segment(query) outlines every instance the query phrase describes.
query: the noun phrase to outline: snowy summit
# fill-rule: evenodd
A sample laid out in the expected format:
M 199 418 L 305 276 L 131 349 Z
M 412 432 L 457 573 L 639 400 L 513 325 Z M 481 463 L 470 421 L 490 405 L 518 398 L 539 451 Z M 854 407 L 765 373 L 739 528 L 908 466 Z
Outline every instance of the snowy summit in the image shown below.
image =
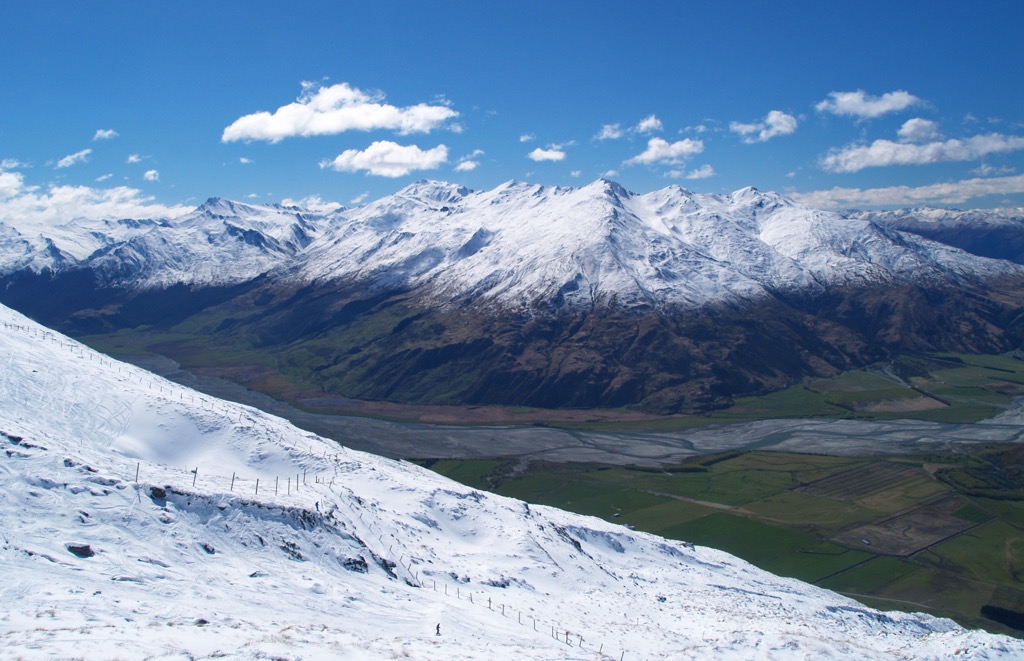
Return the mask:
M 255 409 L 210 398 L 98 354 L 11 311 L 0 307 L 0 573 L 0 596 L 9 606 L 0 620 L 0 648 L 8 658 L 314 658 L 543 659 L 750 658 L 783 659 L 860 658 L 1022 658 L 1024 641 L 963 629 L 949 621 L 919 614 L 883 613 L 808 584 L 767 574 L 727 554 L 628 530 L 618 525 L 469 489 L 416 466 L 345 449 Z

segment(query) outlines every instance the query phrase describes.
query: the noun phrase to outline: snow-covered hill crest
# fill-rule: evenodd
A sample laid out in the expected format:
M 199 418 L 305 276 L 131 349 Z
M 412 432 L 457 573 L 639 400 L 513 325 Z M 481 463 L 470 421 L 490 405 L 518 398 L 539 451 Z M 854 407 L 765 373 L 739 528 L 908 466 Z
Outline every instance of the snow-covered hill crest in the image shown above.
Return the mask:
M 252 659 L 279 656 L 311 658 L 728 658 L 941 658 L 1014 658 L 1024 654 L 1022 641 L 965 630 L 929 616 L 875 612 L 830 592 L 764 573 L 726 554 L 627 530 L 617 525 L 471 490 L 412 465 L 347 450 L 253 409 L 215 400 L 102 356 L 0 307 L 0 572 L 0 596 L 8 607 L 0 616 L 0 644 L 5 654 L 24 659 L 82 656 L 86 658 L 176 656 Z
M 176 284 L 195 286 L 233 284 L 255 278 L 302 252 L 322 230 L 323 214 L 279 205 L 253 205 L 212 198 L 190 213 L 175 219 L 95 219 L 79 218 L 57 225 L 14 226 L 0 223 L 0 274 L 7 275 L 21 271 L 57 274 L 87 269 L 93 271 L 100 285 L 145 289 L 161 288 Z

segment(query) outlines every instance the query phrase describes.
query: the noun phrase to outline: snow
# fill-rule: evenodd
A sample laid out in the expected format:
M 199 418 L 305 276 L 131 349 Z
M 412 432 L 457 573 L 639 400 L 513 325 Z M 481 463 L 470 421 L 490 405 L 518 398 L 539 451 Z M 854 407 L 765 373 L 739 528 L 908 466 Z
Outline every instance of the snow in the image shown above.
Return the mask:
M 418 288 L 441 305 L 477 300 L 516 309 L 539 305 L 593 305 L 615 301 L 620 305 L 697 308 L 795 292 L 814 294 L 839 287 L 900 280 L 957 285 L 1001 275 L 1024 275 L 1020 266 L 980 257 L 874 224 L 871 217 L 853 218 L 805 207 L 777 194 L 746 187 L 729 195 L 701 195 L 673 186 L 646 194 L 633 194 L 614 182 L 601 179 L 580 188 L 551 188 L 512 180 L 486 192 L 443 182 L 421 181 L 359 208 L 320 213 L 276 205 L 251 205 L 214 198 L 183 217 L 169 220 L 76 220 L 57 226 L 0 226 L 0 273 L 95 268 L 104 284 L 134 288 L 237 284 L 266 274 L 298 283 L 367 283 L 380 287 Z
M 0 658 L 89 658 L 614 659 L 1022 658 L 1024 641 L 963 629 L 951 622 L 918 614 L 882 613 L 816 587 L 765 573 L 727 554 L 628 530 L 622 526 L 472 490 L 413 465 L 346 449 L 253 408 L 214 399 L 100 355 L 5 308 L 0 308 L 0 604 Z

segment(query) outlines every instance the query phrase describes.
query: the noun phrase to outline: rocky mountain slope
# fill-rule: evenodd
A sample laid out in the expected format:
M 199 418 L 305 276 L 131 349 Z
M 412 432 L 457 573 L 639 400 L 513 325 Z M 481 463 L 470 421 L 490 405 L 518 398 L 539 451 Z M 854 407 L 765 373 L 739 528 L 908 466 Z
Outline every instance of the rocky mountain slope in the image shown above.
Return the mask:
M 607 522 L 471 490 L 418 467 L 348 450 L 254 409 L 213 399 L 109 359 L 0 305 L 0 598 L 9 606 L 0 616 L 0 649 L 11 658 L 376 658 L 545 659 L 730 658 L 1021 658 L 1024 643 L 919 614 L 882 613 L 813 586 L 767 574 L 727 554 L 636 532 Z
M 703 410 L 727 404 L 737 395 L 777 389 L 812 375 L 828 375 L 902 351 L 1002 351 L 1018 347 L 1023 334 L 1017 311 L 1024 302 L 1024 267 L 972 254 L 865 220 L 809 209 L 776 194 L 744 189 L 729 195 L 699 195 L 674 186 L 647 194 L 632 194 L 611 181 L 601 180 L 580 188 L 562 189 L 513 182 L 479 193 L 452 184 L 422 181 L 364 207 L 320 215 L 282 207 L 255 207 L 214 199 L 181 219 L 141 222 L 74 223 L 62 228 L 0 228 L 0 300 L 72 333 L 96 333 L 144 325 L 165 330 L 161 351 L 199 363 L 217 363 L 205 346 L 253 351 L 289 380 L 306 382 L 347 397 L 441 404 L 500 404 L 545 407 L 639 407 L 660 412 Z

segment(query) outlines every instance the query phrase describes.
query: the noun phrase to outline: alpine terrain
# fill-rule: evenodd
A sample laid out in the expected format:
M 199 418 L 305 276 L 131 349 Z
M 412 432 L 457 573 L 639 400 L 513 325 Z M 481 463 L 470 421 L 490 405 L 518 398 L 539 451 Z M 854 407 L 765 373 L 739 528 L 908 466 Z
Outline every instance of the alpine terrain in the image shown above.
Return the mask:
M 494 404 L 545 407 L 635 407 L 659 413 L 702 410 L 727 405 L 736 396 L 782 388 L 808 376 L 825 376 L 901 353 L 925 351 L 996 352 L 1015 349 L 1023 338 L 1019 310 L 1024 302 L 1024 266 L 983 257 L 872 221 L 808 208 L 775 193 L 746 188 L 727 195 L 696 194 L 675 186 L 639 195 L 605 179 L 580 188 L 551 188 L 512 181 L 487 192 L 423 180 L 365 206 L 326 213 L 213 199 L 180 219 L 72 221 L 56 226 L 0 225 L 0 301 L 71 334 L 106 333 L 132 327 L 149 336 L 151 350 L 201 366 L 257 367 L 347 398 L 428 404 Z
M 882 613 L 818 588 L 768 574 L 724 553 L 658 538 L 603 521 L 474 491 L 415 466 L 346 449 L 251 408 L 212 399 L 97 353 L 0 306 L 0 573 L 0 597 L 9 605 L 0 621 L 0 648 L 8 658 L 319 658 L 552 659 L 732 658 L 798 659 L 847 658 L 1022 658 L 1024 641 L 963 629 L 951 622 L 920 614 Z

